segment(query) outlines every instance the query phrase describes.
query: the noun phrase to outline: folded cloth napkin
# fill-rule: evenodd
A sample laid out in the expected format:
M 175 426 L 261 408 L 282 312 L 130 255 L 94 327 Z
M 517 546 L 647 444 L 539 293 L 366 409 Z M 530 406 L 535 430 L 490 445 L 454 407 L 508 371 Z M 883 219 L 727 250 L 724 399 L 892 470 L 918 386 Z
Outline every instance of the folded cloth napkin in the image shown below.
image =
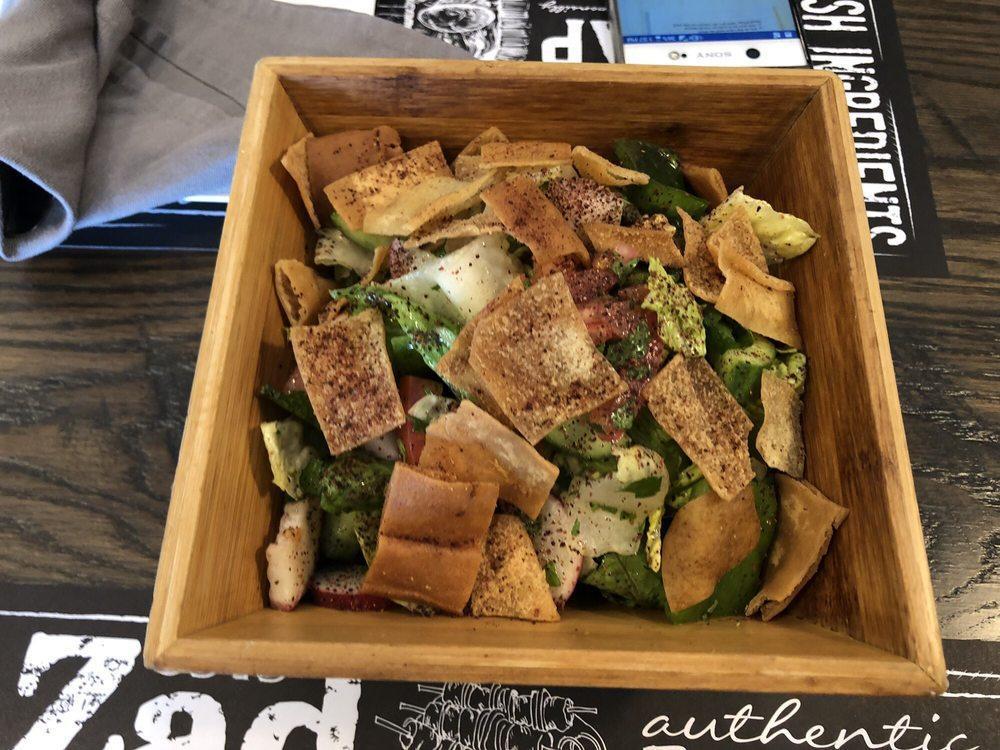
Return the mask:
M 73 229 L 93 226 L 196 193 L 227 193 L 254 63 L 269 55 L 310 55 L 462 58 L 468 53 L 398 25 L 356 13 L 261 0 L 0 0 L 0 227 L 0 258 L 19 261 L 49 250 L 64 241 Z

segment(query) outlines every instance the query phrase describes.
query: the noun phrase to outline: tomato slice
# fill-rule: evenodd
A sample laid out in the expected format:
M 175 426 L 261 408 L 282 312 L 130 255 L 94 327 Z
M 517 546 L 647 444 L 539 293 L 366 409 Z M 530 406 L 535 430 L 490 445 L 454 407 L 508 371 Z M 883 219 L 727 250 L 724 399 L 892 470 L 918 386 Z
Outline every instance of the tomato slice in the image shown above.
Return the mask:
M 407 413 L 406 422 L 396 431 L 402 443 L 405 461 L 415 466 L 418 462 L 425 443 L 425 433 L 417 429 L 408 413 L 411 407 L 428 393 L 440 394 L 442 390 L 441 384 L 429 379 L 408 375 L 400 377 L 398 386 L 404 409 Z

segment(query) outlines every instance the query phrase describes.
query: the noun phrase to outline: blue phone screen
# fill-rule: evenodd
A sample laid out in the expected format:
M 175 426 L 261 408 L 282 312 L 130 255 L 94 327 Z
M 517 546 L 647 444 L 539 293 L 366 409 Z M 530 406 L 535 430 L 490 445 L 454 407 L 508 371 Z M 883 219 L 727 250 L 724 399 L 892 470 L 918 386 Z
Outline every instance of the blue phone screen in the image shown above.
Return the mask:
M 618 0 L 617 7 L 623 42 L 627 44 L 674 42 L 693 42 L 750 39 L 793 39 L 798 37 L 792 11 L 788 0 L 671 0 L 667 3 L 660 0 Z

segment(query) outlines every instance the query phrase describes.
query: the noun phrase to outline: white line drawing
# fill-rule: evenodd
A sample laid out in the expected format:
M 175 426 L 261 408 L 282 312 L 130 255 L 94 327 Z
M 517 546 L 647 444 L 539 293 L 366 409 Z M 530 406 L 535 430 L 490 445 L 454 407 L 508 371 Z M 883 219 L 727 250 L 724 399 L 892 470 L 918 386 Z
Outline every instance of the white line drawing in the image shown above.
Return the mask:
M 394 21 L 408 28 L 422 31 L 468 51 L 481 60 L 524 60 L 528 54 L 530 25 L 529 14 L 529 0 L 392 0 L 377 5 L 377 16 Z
M 103 614 L 86 614 L 34 611 L 0 610 L 0 617 L 19 617 L 43 619 L 53 619 L 66 620 L 128 622 L 144 624 L 148 622 L 148 617 L 142 616 Z
M 570 699 L 552 694 L 547 688 L 537 688 L 525 693 L 495 684 L 489 685 L 446 683 L 438 686 L 421 684 L 417 686 L 418 691 L 432 696 L 424 706 L 402 702 L 398 708 L 409 715 L 399 724 L 378 715 L 375 724 L 396 734 L 403 750 L 573 750 L 607 750 L 604 740 L 585 716 L 597 714 L 597 708 L 578 706 Z
M 955 670 L 947 670 L 947 674 L 951 676 L 987 679 L 995 679 L 1000 680 L 1000 673 L 979 672 Z

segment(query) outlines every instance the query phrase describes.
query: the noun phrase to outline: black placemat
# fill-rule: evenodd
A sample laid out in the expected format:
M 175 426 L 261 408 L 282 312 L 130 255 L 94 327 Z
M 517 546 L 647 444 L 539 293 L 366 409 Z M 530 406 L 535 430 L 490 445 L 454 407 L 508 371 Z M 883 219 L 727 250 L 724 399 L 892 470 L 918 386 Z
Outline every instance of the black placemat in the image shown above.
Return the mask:
M 540 750 L 694 750 L 708 748 L 843 748 L 847 750 L 967 750 L 996 747 L 1000 720 L 1000 648 L 980 641 L 945 641 L 951 688 L 938 698 L 876 698 L 500 686 L 481 686 L 289 679 L 267 677 L 163 674 L 144 669 L 140 660 L 149 592 L 9 586 L 0 589 L 0 747 L 24 750 L 103 749 L 268 750 L 310 748 L 321 750 L 436 749 L 436 743 L 408 745 L 416 720 L 433 720 L 446 705 L 445 733 L 450 732 L 459 714 L 458 731 L 464 735 L 469 722 L 485 731 L 483 737 L 455 750 Z M 497 706 L 461 713 L 463 705 Z M 500 744 L 498 736 L 519 737 L 514 744 Z
M 890 0 L 837 2 L 797 1 L 794 5 L 813 67 L 837 72 L 847 88 L 867 208 L 880 276 L 947 277 L 947 267 L 894 12 Z M 613 58 L 612 31 L 608 21 L 608 0 L 577 2 L 553 0 L 377 0 L 375 14 L 466 48 L 484 59 L 526 59 L 556 62 L 610 62 Z M 149 249 L 167 246 L 183 249 L 216 249 L 225 205 L 197 202 L 171 206 L 100 227 L 73 233 L 65 247 Z

